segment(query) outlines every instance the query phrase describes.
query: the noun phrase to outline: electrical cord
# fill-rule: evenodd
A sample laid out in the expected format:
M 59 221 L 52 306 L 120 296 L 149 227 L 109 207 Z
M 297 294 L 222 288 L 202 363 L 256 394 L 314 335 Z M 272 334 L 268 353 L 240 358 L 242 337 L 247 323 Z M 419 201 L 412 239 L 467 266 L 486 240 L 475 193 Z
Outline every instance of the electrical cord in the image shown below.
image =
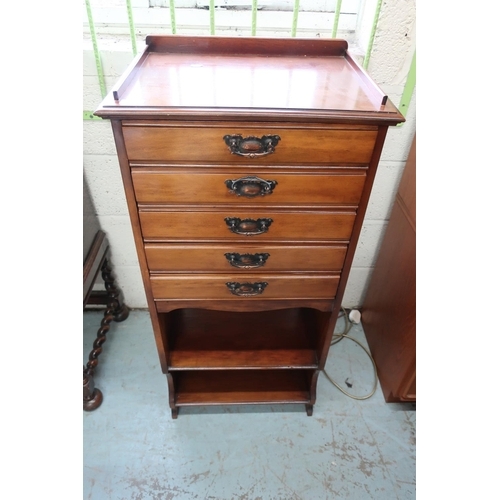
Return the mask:
M 362 396 L 358 396 L 351 394 L 346 391 L 329 376 L 325 369 L 322 370 L 329 381 L 344 394 L 352 399 L 361 400 L 365 400 L 371 397 L 376 391 L 378 378 L 377 377 L 377 373 L 375 361 L 368 350 L 356 339 L 348 335 L 348 333 L 352 326 L 345 308 L 341 307 L 342 314 L 339 317 L 345 316 L 345 323 L 344 332 L 340 334 L 333 334 L 333 339 L 330 345 L 333 346 L 345 338 L 357 343 L 365 352 L 371 360 L 374 372 L 374 384 L 372 390 L 368 395 Z

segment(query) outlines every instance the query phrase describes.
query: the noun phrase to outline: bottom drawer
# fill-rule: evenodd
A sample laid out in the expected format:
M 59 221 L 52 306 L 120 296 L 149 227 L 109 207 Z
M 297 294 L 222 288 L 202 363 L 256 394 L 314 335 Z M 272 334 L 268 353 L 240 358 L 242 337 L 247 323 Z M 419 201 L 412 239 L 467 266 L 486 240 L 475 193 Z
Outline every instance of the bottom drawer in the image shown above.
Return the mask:
M 339 275 L 327 275 L 317 276 L 305 275 L 240 274 L 236 275 L 186 275 L 164 276 L 151 276 L 151 283 L 154 300 L 174 299 L 250 299 L 254 297 L 265 299 L 332 299 L 335 295 L 339 280 Z

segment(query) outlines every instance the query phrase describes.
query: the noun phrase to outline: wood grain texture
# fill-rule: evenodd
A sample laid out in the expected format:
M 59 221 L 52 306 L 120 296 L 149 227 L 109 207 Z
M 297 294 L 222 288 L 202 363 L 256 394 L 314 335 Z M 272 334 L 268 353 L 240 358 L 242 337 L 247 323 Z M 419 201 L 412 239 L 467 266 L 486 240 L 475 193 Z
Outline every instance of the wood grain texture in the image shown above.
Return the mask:
M 348 48 L 347 41 L 339 39 L 309 39 L 306 44 L 299 38 L 293 38 L 285 40 L 278 38 L 254 37 L 255 38 L 239 37 L 189 36 L 184 35 L 168 36 L 147 35 L 146 41 L 149 51 L 161 53 L 199 54 L 258 55 L 275 55 L 279 56 L 294 55 L 310 56 L 314 55 L 329 56 L 343 56 Z
M 253 296 L 252 300 L 243 300 L 239 301 L 219 299 L 188 299 L 182 298 L 158 300 L 155 301 L 155 309 L 160 317 L 170 317 L 170 314 L 162 314 L 182 309 L 198 308 L 212 311 L 235 312 L 263 312 L 294 308 L 312 308 L 320 313 L 328 313 L 328 318 L 333 308 L 334 301 L 332 297 L 325 299 L 306 299 L 302 298 L 298 299 L 264 299 Z
M 95 236 L 91 246 L 86 256 L 83 265 L 83 305 L 87 304 L 94 284 L 97 277 L 108 252 L 109 248 L 109 243 L 105 234 L 102 230 L 98 230 Z
M 252 169 L 236 171 L 231 169 L 177 168 L 156 167 L 150 168 L 132 169 L 132 175 L 137 203 L 163 203 L 167 204 L 190 203 L 195 199 L 197 204 L 210 203 L 227 203 L 242 204 L 250 202 L 255 205 L 285 204 L 295 206 L 303 204 L 314 205 L 337 204 L 358 205 L 366 175 L 364 171 L 344 172 L 340 173 L 320 171 L 304 172 L 289 172 L 277 171 L 270 168 L 256 172 Z M 249 177 L 255 177 L 267 181 L 273 181 L 277 183 L 271 193 L 249 197 L 238 195 L 228 189 L 225 180 L 236 180 Z
M 229 127 L 212 127 L 201 124 L 197 127 L 127 126 L 123 130 L 128 158 L 134 161 L 160 160 L 165 162 L 183 160 L 188 163 L 208 163 L 240 165 L 249 163 L 257 165 L 282 164 L 288 165 L 299 164 L 324 164 L 369 163 L 376 137 L 376 131 L 366 130 L 343 130 L 324 128 L 309 130 L 302 130 L 261 126 L 260 129 L 248 128 L 240 124 L 234 124 Z M 232 154 L 223 140 L 224 136 L 240 134 L 244 137 L 270 135 L 279 135 L 281 139 L 276 148 L 275 152 L 267 156 L 248 158 Z
M 182 371 L 172 372 L 176 394 L 175 405 L 180 406 L 196 405 L 245 404 L 298 403 L 306 403 L 310 401 L 310 393 L 305 370 L 234 370 L 230 371 L 214 370 L 212 371 Z
M 379 128 L 375 146 L 373 152 L 368 171 L 367 176 L 354 223 L 351 237 L 349 243 L 343 270 L 338 286 L 337 293 L 329 323 L 325 326 L 321 340 L 322 346 L 319 366 L 322 370 L 325 365 L 337 319 L 342 306 L 342 302 L 348 279 L 362 227 L 378 165 L 388 129 L 387 125 Z
M 245 313 L 210 311 L 199 309 L 183 309 L 175 311 L 170 332 L 170 341 L 171 349 L 169 359 L 170 370 L 217 369 L 270 369 L 313 368 L 317 367 L 317 359 L 314 324 L 309 323 L 304 310 L 295 308 L 269 312 Z
M 217 274 L 163 275 L 151 275 L 151 284 L 154 298 L 159 300 L 166 299 L 175 299 L 179 297 L 186 299 L 219 299 L 239 301 L 251 301 L 254 297 L 239 297 L 232 294 L 226 285 L 228 282 L 249 283 L 267 282 L 268 286 L 264 290 L 262 294 L 255 297 L 268 299 L 296 299 L 321 298 L 328 299 L 334 297 L 338 285 L 339 275 L 306 275 L 301 274 L 291 275 L 261 273 L 257 274 L 242 273 L 221 275 Z
M 362 310 L 363 314 L 363 324 L 370 350 L 377 364 L 378 375 L 385 399 L 389 402 L 400 401 L 416 401 L 416 225 L 412 217 L 415 213 L 416 140 L 414 140 L 380 251 L 368 289 Z
M 243 243 L 236 241 L 221 244 L 184 244 L 180 243 L 158 244 L 148 243 L 144 245 L 150 271 L 177 272 L 226 272 L 238 273 L 251 271 L 236 268 L 230 264 L 225 254 L 229 252 L 237 252 L 244 254 L 268 253 L 269 255 L 263 267 L 250 272 L 264 272 L 313 271 L 340 271 L 344 262 L 347 245 L 286 245 L 250 243 Z
M 137 253 L 141 275 L 144 286 L 149 311 L 155 310 L 155 305 L 149 280 L 149 273 L 143 245 L 143 240 L 132 181 L 129 163 L 126 153 L 123 138 L 121 122 L 117 120 L 111 120 L 113 134 L 116 146 L 122 180 L 133 233 L 134 241 Z M 168 350 L 167 341 L 164 327 L 165 321 L 157 315 L 153 314 L 151 317 L 152 325 L 161 366 L 163 374 L 167 371 L 166 355 L 165 354 Z
M 388 127 L 405 119 L 349 54 L 346 41 L 210 37 L 149 37 L 146 51 L 140 55 L 94 114 L 113 119 L 113 127 L 137 250 L 163 372 L 167 374 L 171 415 L 176 419 L 179 406 L 205 404 L 305 403 L 307 414 L 312 415 L 319 372 L 324 366 Z M 414 386 L 410 379 L 406 382 L 407 392 Z M 237 268 L 233 265 L 250 265 L 250 269 Z
M 262 39 L 255 37 L 220 38 L 214 37 L 188 37 L 176 36 L 170 39 L 151 38 L 144 57 L 134 61 L 132 68 L 126 72 L 129 76 L 117 85 L 96 112 L 98 116 L 112 116 L 125 110 L 130 114 L 155 110 L 167 107 L 181 112 L 187 116 L 193 108 L 220 110 L 266 110 L 274 115 L 288 111 L 300 111 L 304 114 L 331 114 L 345 112 L 373 118 L 378 112 L 386 120 L 402 120 L 402 115 L 349 55 L 345 41 L 331 40 L 303 40 L 291 38 L 285 42 L 279 39 Z
M 145 241 L 180 240 L 184 241 L 237 240 L 244 244 L 249 240 L 266 241 L 285 241 L 346 240 L 350 238 L 356 214 L 352 211 L 336 212 L 291 212 L 255 209 L 243 211 L 236 207 L 232 210 L 216 211 L 209 210 L 201 211 L 139 211 L 143 236 Z M 264 218 L 271 218 L 272 222 L 267 232 L 252 236 L 236 235 L 230 231 L 225 219 L 235 217 L 242 220 Z

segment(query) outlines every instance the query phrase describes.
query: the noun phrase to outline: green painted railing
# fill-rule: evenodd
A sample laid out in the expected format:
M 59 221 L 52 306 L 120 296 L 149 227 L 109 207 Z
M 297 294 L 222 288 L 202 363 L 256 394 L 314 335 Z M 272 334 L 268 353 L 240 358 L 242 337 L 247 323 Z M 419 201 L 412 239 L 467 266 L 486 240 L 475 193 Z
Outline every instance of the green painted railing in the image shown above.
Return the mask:
M 406 116 L 416 83 L 416 50 L 412 59 L 412 60 L 403 92 L 400 102 L 399 106 L 399 110 L 406 118 Z
M 297 27 L 298 19 L 298 15 L 300 3 L 300 0 L 295 0 L 293 12 L 292 28 L 291 32 L 291 36 L 294 37 L 296 36 Z
M 87 14 L 91 36 L 94 56 L 98 77 L 99 84 L 102 97 L 105 97 L 107 93 L 101 59 L 99 49 L 98 51 L 97 39 L 92 14 L 91 8 L 89 0 L 85 0 Z
M 252 36 L 256 36 L 257 13 L 258 1 L 259 0 L 252 0 L 252 19 L 251 34 Z
M 131 0 L 127 0 L 126 2 L 127 8 L 127 13 L 129 25 L 131 42 L 132 43 L 132 47 L 133 55 L 135 56 L 137 55 L 136 36 L 135 28 L 134 24 L 132 8 L 131 4 Z
M 90 33 L 91 35 L 94 56 L 101 94 L 103 98 L 107 93 L 100 53 L 98 49 L 96 32 L 91 10 L 90 0 L 85 0 Z M 416 82 L 416 55 L 414 55 L 409 72 L 400 104 L 400 110 L 403 115 L 406 115 Z M 366 69 L 369 63 L 379 19 L 382 4 L 382 0 L 377 0 L 375 12 L 368 44 L 362 67 Z M 131 0 L 126 0 L 127 13 L 133 54 L 137 55 L 136 35 Z M 291 36 L 295 38 L 297 31 L 298 19 L 300 4 L 300 0 L 294 0 L 291 32 Z M 209 31 L 211 35 L 215 35 L 215 0 L 209 0 Z M 335 38 L 337 34 L 342 2 L 342 0 L 337 0 L 335 10 L 334 23 L 332 29 L 331 37 Z M 251 35 L 256 36 L 258 0 L 252 0 Z M 169 0 L 170 22 L 172 35 L 177 33 L 175 10 L 175 0 Z M 98 118 L 93 115 L 91 111 L 83 111 L 84 120 L 97 120 Z
M 332 30 L 332 38 L 335 38 L 337 34 L 338 24 L 339 22 L 342 0 L 337 0 L 335 11 L 334 24 Z
M 214 0 L 210 0 L 209 6 L 210 14 L 210 33 L 211 35 L 215 35 L 215 4 Z
M 169 0 L 169 6 L 171 25 L 171 30 L 172 34 L 176 34 L 177 30 L 176 31 L 176 26 L 175 7 L 175 0 Z
M 368 66 L 372 50 L 374 38 L 376 33 L 379 19 L 382 2 L 382 0 L 378 0 L 373 21 L 368 45 L 363 63 L 363 67 L 366 69 Z

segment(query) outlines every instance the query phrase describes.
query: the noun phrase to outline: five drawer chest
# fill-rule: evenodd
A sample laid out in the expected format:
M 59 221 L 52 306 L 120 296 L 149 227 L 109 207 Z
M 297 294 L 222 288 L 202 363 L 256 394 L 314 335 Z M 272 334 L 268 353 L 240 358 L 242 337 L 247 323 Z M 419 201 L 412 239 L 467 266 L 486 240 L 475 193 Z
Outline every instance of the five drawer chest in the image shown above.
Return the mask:
M 147 36 L 144 52 L 138 55 L 94 114 L 111 120 L 131 222 L 161 367 L 168 380 L 169 405 L 174 419 L 182 406 L 242 404 L 304 404 L 308 415 L 312 415 L 318 376 L 324 367 L 388 126 L 405 121 L 401 114 L 351 56 L 344 40 L 170 36 Z

